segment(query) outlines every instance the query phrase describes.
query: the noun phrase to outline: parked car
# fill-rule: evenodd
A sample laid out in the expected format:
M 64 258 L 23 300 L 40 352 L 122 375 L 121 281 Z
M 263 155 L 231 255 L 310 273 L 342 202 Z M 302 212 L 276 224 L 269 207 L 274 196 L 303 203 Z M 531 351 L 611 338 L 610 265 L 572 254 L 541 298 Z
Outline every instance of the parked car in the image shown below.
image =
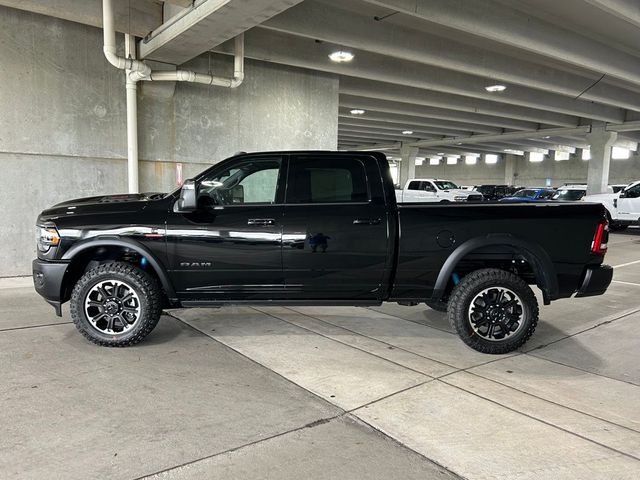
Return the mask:
M 164 307 L 208 307 L 228 304 L 341 305 L 370 306 L 392 301 L 408 305 L 424 302 L 438 309 L 447 306 L 449 319 L 464 342 L 478 351 L 495 354 L 510 352 L 523 345 L 533 333 L 538 320 L 538 303 L 530 285 L 539 286 L 545 305 L 556 299 L 604 294 L 612 278 L 613 268 L 603 264 L 608 234 L 604 207 L 598 204 L 520 205 L 397 203 L 387 159 L 381 152 L 311 152 L 245 153 L 220 162 L 182 185 L 181 189 L 155 200 L 139 194 L 114 202 L 103 196 L 67 201 L 42 212 L 37 221 L 37 258 L 33 263 L 34 288 L 61 314 L 63 303 L 69 302 L 72 322 L 82 334 L 97 345 L 121 347 L 137 344 L 155 328 Z
M 640 223 L 640 180 L 630 184 L 621 191 L 617 193 L 608 193 L 584 196 L 583 201 L 600 203 L 605 207 L 611 230 L 618 231 L 625 230 L 628 226 Z
M 499 202 L 508 203 L 532 203 L 549 201 L 556 193 L 555 189 L 547 188 L 527 188 L 516 191 L 513 195 L 500 199 Z
M 494 201 L 499 200 L 503 198 L 511 196 L 517 191 L 523 187 L 518 187 L 506 185 L 481 185 L 476 187 L 476 191 L 481 192 L 485 200 L 490 201 Z
M 579 201 L 583 199 L 586 195 L 587 189 L 587 185 L 575 184 L 566 184 L 558 189 L 552 200 L 557 201 Z M 611 186 L 607 187 L 608 191 L 607 193 L 613 194 L 613 190 Z
M 615 184 L 609 186 L 613 191 L 613 193 L 618 193 L 620 192 L 628 186 L 628 184 Z
M 438 202 L 442 203 L 457 202 L 464 202 L 483 201 L 483 195 L 474 191 L 464 190 L 449 180 L 437 179 L 411 179 L 406 182 L 404 189 L 400 190 L 396 190 L 396 195 L 397 201 L 401 203 L 420 202 Z

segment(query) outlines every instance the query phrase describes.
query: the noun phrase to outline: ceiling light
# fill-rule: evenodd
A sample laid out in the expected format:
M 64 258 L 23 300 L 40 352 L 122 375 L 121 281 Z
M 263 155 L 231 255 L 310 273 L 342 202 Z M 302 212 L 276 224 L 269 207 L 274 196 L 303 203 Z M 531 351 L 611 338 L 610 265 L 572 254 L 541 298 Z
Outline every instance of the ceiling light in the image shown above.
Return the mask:
M 497 164 L 498 160 L 498 155 L 494 154 L 486 154 L 485 157 L 485 163 L 488 164 Z
M 485 87 L 485 90 L 489 92 L 501 92 L 505 90 L 506 90 L 507 87 L 505 85 L 499 84 L 495 84 L 497 85 L 490 85 Z
M 612 147 L 611 156 L 612 159 L 628 159 L 630 156 L 630 150 L 626 148 L 613 146 L 615 147 Z
M 349 112 L 353 115 L 363 115 L 365 112 L 365 110 L 361 109 L 353 109 Z
M 570 159 L 570 154 L 569 152 L 556 150 L 555 152 L 554 150 L 554 160 L 557 161 L 565 161 Z
M 547 139 L 552 138 L 548 135 L 546 136 L 541 137 L 544 139 Z
M 544 161 L 544 154 L 543 154 L 539 152 L 529 152 L 528 157 L 529 155 L 529 161 L 532 163 L 539 163 Z
M 414 132 L 410 130 L 405 130 L 401 132 L 403 133 L 401 134 L 406 135 L 412 135 Z
M 442 156 L 445 154 L 442 152 L 437 153 L 438 156 Z
M 341 51 L 336 51 L 331 53 L 329 56 L 330 60 L 337 63 L 343 63 L 352 61 L 354 57 L 354 54 L 350 52 L 346 51 L 343 51 L 339 50 Z

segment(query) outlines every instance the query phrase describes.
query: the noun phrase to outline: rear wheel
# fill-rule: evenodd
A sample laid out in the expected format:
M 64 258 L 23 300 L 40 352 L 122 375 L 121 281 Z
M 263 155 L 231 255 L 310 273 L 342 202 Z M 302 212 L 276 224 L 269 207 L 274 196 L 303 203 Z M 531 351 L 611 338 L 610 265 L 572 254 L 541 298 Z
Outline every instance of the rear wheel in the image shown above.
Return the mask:
M 161 290 L 156 280 L 147 273 L 132 265 L 122 262 L 112 262 L 100 265 L 84 274 L 78 281 L 73 290 L 70 303 L 71 316 L 76 327 L 84 336 L 94 343 L 104 346 L 121 347 L 133 345 L 139 342 L 151 332 L 158 322 L 161 314 Z
M 500 269 L 481 269 L 466 275 L 455 288 L 449 300 L 448 315 L 449 321 L 460 337 L 468 346 L 480 352 L 492 354 L 502 354 L 510 352 L 524 345 L 534 332 L 538 321 L 539 309 L 535 296 L 528 284 L 515 274 Z
M 627 229 L 628 225 L 621 224 L 614 221 L 611 216 L 609 212 L 607 210 L 607 219 L 609 223 L 609 229 L 612 231 L 623 231 Z

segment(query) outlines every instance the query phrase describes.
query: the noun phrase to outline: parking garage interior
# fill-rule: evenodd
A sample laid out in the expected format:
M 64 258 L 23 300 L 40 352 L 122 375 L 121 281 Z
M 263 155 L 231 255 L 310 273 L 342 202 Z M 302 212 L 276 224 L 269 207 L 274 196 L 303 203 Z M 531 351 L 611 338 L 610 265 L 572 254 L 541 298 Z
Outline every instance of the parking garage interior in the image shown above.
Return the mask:
M 640 335 L 635 327 L 640 318 L 640 216 L 623 231 L 611 232 L 605 262 L 614 267 L 613 281 L 604 296 L 562 299 L 542 309 L 535 337 L 511 354 L 492 356 L 473 351 L 459 341 L 445 314 L 421 305 L 341 306 L 227 306 L 217 309 L 165 309 L 157 329 L 140 345 L 124 349 L 99 348 L 77 335 L 66 305 L 61 318 L 34 292 L 30 261 L 36 256 L 34 225 L 40 211 L 69 199 L 117 194 L 172 192 L 203 170 L 239 152 L 306 150 L 384 152 L 398 189 L 412 179 L 446 179 L 461 186 L 502 185 L 534 188 L 582 185 L 587 196 L 609 193 L 609 185 L 629 185 L 640 180 L 640 9 L 635 0 L 172 0 L 0 0 L 0 199 L 4 206 L 0 242 L 0 362 L 1 394 L 0 478 L 298 479 L 303 478 L 636 479 L 640 471 Z

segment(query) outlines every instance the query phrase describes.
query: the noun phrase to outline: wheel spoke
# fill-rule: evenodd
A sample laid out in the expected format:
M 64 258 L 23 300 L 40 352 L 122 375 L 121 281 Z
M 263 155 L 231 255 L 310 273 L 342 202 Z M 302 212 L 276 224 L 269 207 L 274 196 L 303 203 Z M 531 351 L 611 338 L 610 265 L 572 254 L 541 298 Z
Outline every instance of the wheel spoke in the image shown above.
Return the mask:
M 513 291 L 506 287 L 496 286 L 484 289 L 473 298 L 468 309 L 468 320 L 471 327 L 478 336 L 488 341 L 501 341 L 512 335 L 520 329 L 523 324 L 524 307 L 520 297 Z
M 92 287 L 86 295 L 84 303 L 84 312 L 91 326 L 100 332 L 112 335 L 122 335 L 131 330 L 141 318 L 141 308 L 138 296 L 131 286 L 121 280 L 103 280 Z

